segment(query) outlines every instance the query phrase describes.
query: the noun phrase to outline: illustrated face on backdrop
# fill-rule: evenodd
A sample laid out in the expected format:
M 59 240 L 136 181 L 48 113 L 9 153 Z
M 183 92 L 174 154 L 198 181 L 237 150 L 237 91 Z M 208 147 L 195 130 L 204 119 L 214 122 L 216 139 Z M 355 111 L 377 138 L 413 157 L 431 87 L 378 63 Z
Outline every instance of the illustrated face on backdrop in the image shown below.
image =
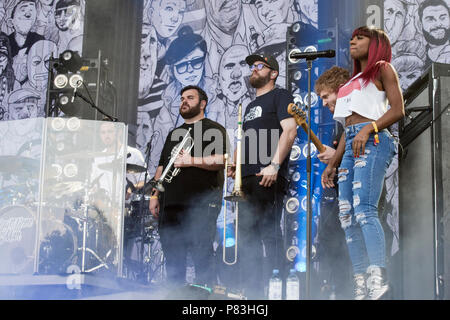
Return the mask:
M 402 91 L 405 91 L 414 81 L 420 77 L 422 72 L 420 68 L 416 70 L 412 70 L 410 71 L 406 70 L 398 71 L 398 76 Z
M 12 18 L 12 23 L 16 32 L 22 35 L 27 35 L 30 31 L 34 24 L 36 20 L 36 6 L 34 2 L 25 1 L 18 4 Z
M 235 30 L 238 24 L 242 8 L 242 4 L 241 0 L 209 0 L 205 2 L 206 15 L 208 19 L 211 19 L 212 23 L 218 27 L 224 32 L 228 34 L 232 34 Z
M 422 19 L 421 18 L 422 29 L 425 38 L 427 42 L 433 45 L 441 45 L 445 44 L 449 40 L 450 32 L 450 21 L 449 12 L 444 6 L 441 5 L 437 6 L 429 6 L 424 9 Z
M 287 1 L 285 0 L 255 0 L 255 6 L 257 10 L 258 15 L 261 20 L 267 27 L 273 24 L 278 23 L 284 22 L 286 20 L 289 8 L 292 4 L 292 0 Z
M 54 2 L 54 0 L 40 0 L 39 2 L 43 5 L 48 6 L 52 6 Z
M 395 68 L 397 72 L 401 88 L 404 91 L 419 77 L 421 76 L 422 70 L 424 66 L 424 61 L 420 58 L 413 54 L 409 54 L 407 55 L 399 56 L 393 59 L 392 63 Z
M 141 46 L 140 67 L 139 90 L 139 98 L 144 98 L 149 92 L 152 86 L 155 74 L 157 61 L 157 40 L 156 31 L 154 27 L 149 24 L 143 24 L 142 31 L 142 41 Z
M 163 38 L 167 38 L 175 34 L 182 22 L 185 10 L 186 10 L 186 4 L 185 0 L 153 0 L 149 9 L 148 15 L 152 25 L 154 25 L 159 36 Z
M 12 120 L 17 120 L 24 119 L 33 118 L 37 117 L 37 113 L 38 109 L 37 105 L 38 99 L 34 98 L 28 98 L 24 100 L 26 101 L 14 103 L 9 104 L 9 119 Z
M 55 23 L 58 29 L 62 31 L 66 31 L 72 28 L 75 24 L 78 18 L 79 18 L 80 6 L 72 5 L 70 5 L 70 6 L 58 8 L 59 9 L 55 9 Z
M 148 112 L 138 112 L 137 115 L 137 125 L 141 127 L 143 136 L 144 136 L 144 141 L 149 141 L 151 135 L 151 131 L 149 126 L 150 120 L 150 116 Z
M 176 62 L 173 67 L 173 71 L 176 79 L 181 83 L 183 87 L 190 85 L 198 85 L 198 84 L 202 78 L 204 71 L 204 67 L 205 53 L 198 47 L 197 47 L 182 59 Z
M 55 43 L 51 41 L 45 40 L 40 40 L 33 45 L 30 49 L 27 59 L 27 64 L 28 80 L 33 87 L 38 91 L 41 92 L 45 91 L 47 87 L 48 73 L 48 61 L 51 56 L 56 56 L 57 52 L 57 47 Z
M 220 74 L 219 83 L 223 93 L 229 101 L 238 101 L 248 90 L 245 80 L 250 74 L 250 71 L 248 65 L 245 60 L 245 57 L 249 55 L 247 47 L 240 45 L 229 47 L 222 57 L 219 69 Z
M 299 10 L 305 15 L 307 19 L 315 23 L 318 23 L 318 0 L 295 0 L 296 2 L 297 7 L 301 9 Z
M 405 24 L 406 16 L 406 10 L 405 6 L 402 1 L 398 0 L 390 0 L 384 2 L 384 24 L 385 30 L 389 35 L 391 43 L 395 43 L 398 39 L 402 32 Z

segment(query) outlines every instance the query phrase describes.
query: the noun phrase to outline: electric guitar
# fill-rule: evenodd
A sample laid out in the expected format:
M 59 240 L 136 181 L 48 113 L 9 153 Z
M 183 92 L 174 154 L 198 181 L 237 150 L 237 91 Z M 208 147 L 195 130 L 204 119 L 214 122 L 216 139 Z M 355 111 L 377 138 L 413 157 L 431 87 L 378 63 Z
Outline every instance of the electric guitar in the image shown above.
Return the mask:
M 307 134 L 308 132 L 308 125 L 306 121 L 306 115 L 305 111 L 301 110 L 296 104 L 292 103 L 290 103 L 287 110 L 289 114 L 293 116 L 297 124 L 298 125 L 302 127 Z M 321 154 L 322 153 L 327 149 L 324 146 L 311 129 L 311 140 Z

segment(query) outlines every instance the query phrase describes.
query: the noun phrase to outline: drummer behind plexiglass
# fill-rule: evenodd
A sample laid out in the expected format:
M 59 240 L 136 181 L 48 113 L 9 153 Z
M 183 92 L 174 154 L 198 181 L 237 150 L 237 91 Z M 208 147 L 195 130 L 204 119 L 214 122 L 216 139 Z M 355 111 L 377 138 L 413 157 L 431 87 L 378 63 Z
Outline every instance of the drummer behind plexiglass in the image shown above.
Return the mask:
M 118 137 L 122 136 L 118 130 L 119 130 L 113 122 L 104 122 L 100 127 L 100 137 L 106 148 L 102 151 L 107 155 L 118 154 L 123 154 L 122 143 Z M 111 162 L 115 156 L 107 156 L 95 159 L 96 167 L 98 174 L 93 177 L 98 179 L 98 186 L 106 191 L 111 192 L 112 175 L 111 171 L 101 169 L 101 164 L 105 164 Z M 145 167 L 145 160 L 143 154 L 137 149 L 127 145 L 127 164 L 134 164 Z M 144 184 L 145 172 L 140 173 L 127 173 L 126 176 L 127 182 L 137 189 L 141 188 Z M 132 191 L 130 187 L 127 187 L 126 200 L 129 201 Z

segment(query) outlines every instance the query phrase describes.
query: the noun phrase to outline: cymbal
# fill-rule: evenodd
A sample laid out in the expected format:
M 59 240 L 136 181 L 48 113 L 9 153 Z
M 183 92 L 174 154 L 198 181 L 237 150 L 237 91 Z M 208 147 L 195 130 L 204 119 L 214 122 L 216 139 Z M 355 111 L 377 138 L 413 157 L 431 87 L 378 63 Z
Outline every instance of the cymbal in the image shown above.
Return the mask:
M 142 166 L 134 164 L 131 164 L 127 163 L 127 173 L 138 173 L 145 172 L 146 170 L 146 168 Z
M 71 181 L 69 182 L 64 182 L 58 183 L 54 185 L 50 188 L 51 193 L 57 198 L 61 197 L 62 196 L 74 193 L 79 191 L 83 189 L 84 187 L 84 183 L 80 181 Z
M 66 159 L 89 159 L 102 157 L 106 157 L 118 155 L 116 153 L 104 152 L 100 152 L 102 151 L 96 152 L 92 151 L 90 152 L 83 152 L 71 153 L 57 156 L 59 157 L 57 158 Z
M 25 171 L 38 173 L 40 168 L 40 164 L 39 160 L 29 158 L 25 157 L 13 156 L 0 156 L 0 172 L 4 172 L 12 174 Z
M 142 166 L 134 164 L 127 163 L 126 168 L 126 172 L 129 173 L 136 173 L 145 172 L 146 170 L 146 168 Z M 119 161 L 122 159 L 116 159 L 118 160 L 106 163 L 98 164 L 98 168 L 100 169 L 112 171 L 115 168 L 117 168 L 117 161 Z

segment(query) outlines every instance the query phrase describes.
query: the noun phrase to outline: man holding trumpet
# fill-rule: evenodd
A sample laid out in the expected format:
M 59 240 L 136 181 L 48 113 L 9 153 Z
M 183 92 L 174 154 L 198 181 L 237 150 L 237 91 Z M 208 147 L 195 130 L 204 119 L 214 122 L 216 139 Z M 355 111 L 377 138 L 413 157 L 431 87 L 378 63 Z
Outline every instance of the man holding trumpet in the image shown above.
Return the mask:
M 186 263 L 187 253 L 190 252 L 195 268 L 195 283 L 202 285 L 211 285 L 213 281 L 211 270 L 213 255 L 213 242 L 216 230 L 216 221 L 221 208 L 224 177 L 224 155 L 227 151 L 228 143 L 226 131 L 221 125 L 205 117 L 205 111 L 208 101 L 206 93 L 200 88 L 196 86 L 187 86 L 181 90 L 181 99 L 180 114 L 186 123 L 168 133 L 161 155 L 158 167 L 153 180 L 158 182 L 153 189 L 149 205 L 150 211 L 155 218 L 159 218 L 159 231 L 162 248 L 166 259 L 167 277 L 170 285 L 178 286 L 184 284 L 186 279 Z
M 296 121 L 287 111 L 288 105 L 293 102 L 293 97 L 287 90 L 275 87 L 275 83 L 279 73 L 278 61 L 273 56 L 257 55 L 253 54 L 245 58 L 251 70 L 250 83 L 256 90 L 256 98 L 247 106 L 243 121 L 243 140 L 242 155 L 244 159 L 241 161 L 242 191 L 246 200 L 240 203 L 238 260 L 241 280 L 245 295 L 250 299 L 264 299 L 264 286 L 268 286 L 270 276 L 273 269 L 279 269 L 283 275 L 284 251 L 280 223 L 283 199 L 287 189 L 289 153 L 297 135 L 297 128 Z M 235 177 L 235 168 L 231 167 L 228 171 L 227 176 Z

